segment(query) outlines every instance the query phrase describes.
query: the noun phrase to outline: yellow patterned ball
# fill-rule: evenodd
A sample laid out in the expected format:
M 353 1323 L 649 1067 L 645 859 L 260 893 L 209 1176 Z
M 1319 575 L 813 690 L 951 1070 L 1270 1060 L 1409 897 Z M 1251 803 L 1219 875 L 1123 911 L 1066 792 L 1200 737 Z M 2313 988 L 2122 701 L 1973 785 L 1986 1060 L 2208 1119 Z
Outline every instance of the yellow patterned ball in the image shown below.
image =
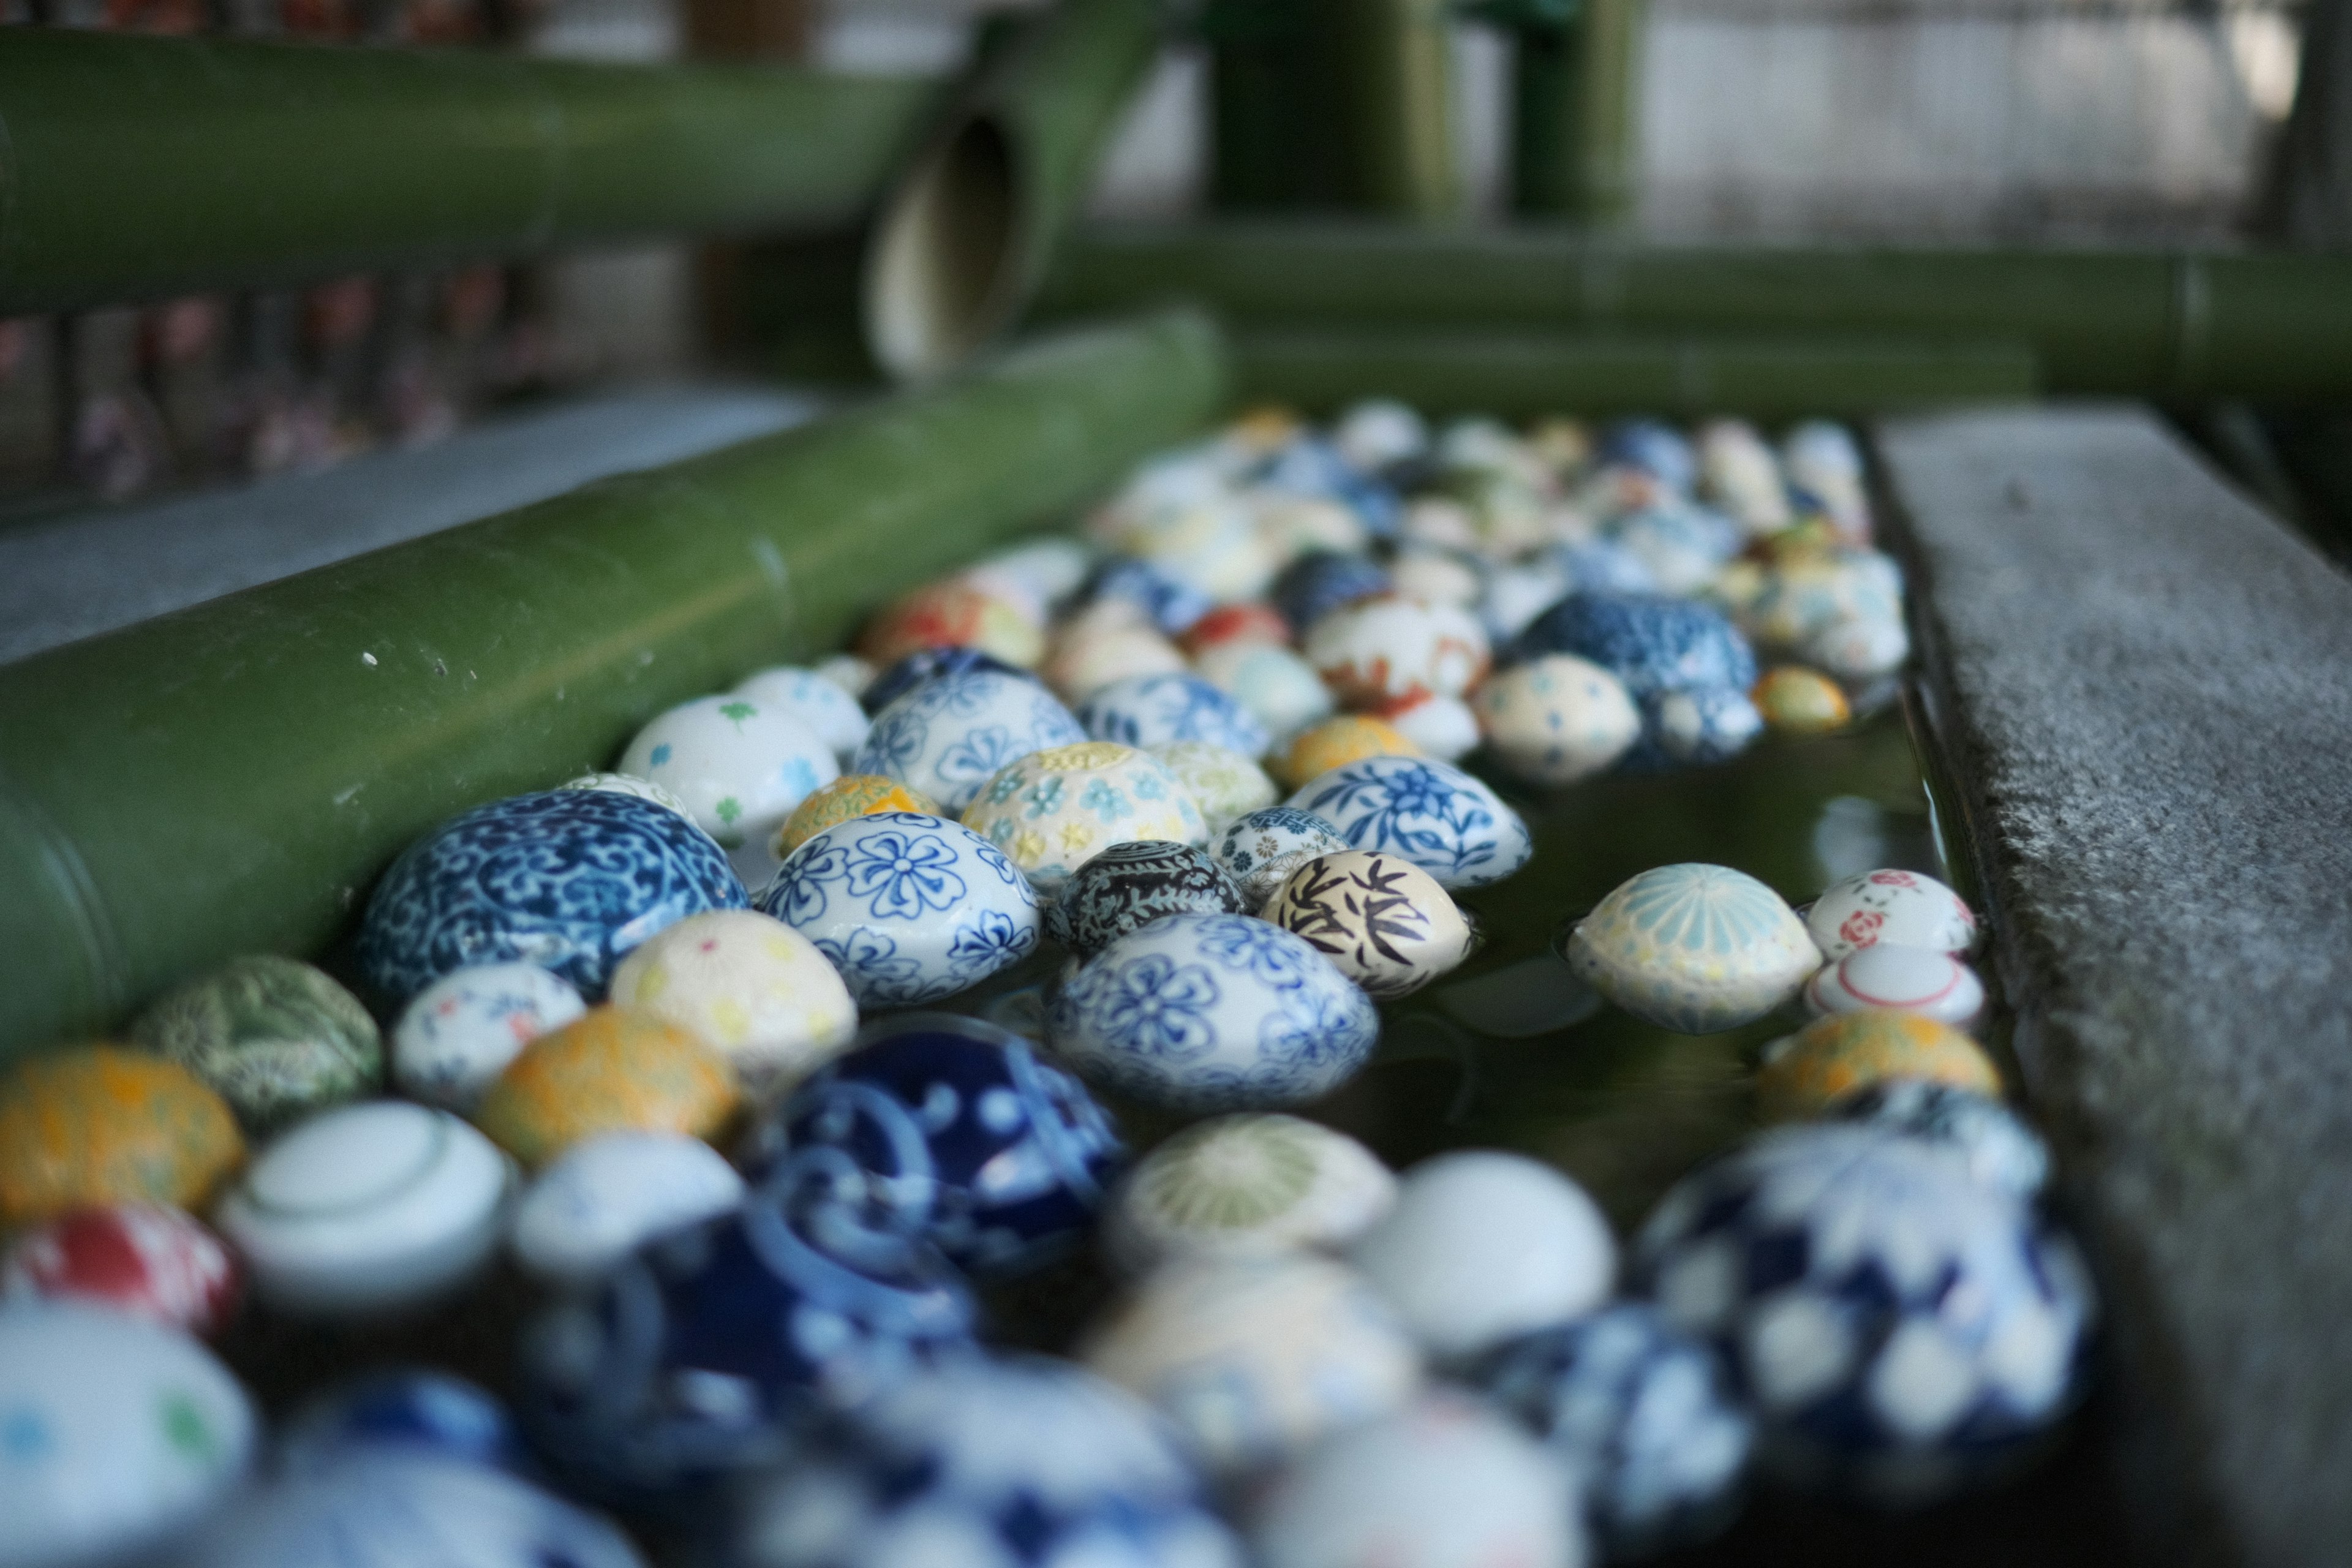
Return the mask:
M 1822 1017 L 1780 1045 L 1759 1070 L 1756 1081 L 1759 1112 L 1769 1121 L 1789 1121 L 1820 1115 L 1843 1098 L 1887 1079 L 1923 1079 L 1997 1097 L 2001 1093 L 1999 1071 L 1980 1045 L 1955 1027 L 1914 1013 L 1872 1009 Z
M 0 1074 L 0 1231 L 43 1221 L 72 1208 L 136 1201 L 198 1209 L 219 1182 L 244 1163 L 246 1149 L 236 1121 L 225 1100 L 187 1069 L 148 1053 L 93 1046 L 38 1054 Z
M 573 1144 L 601 1133 L 624 1131 L 667 1131 L 713 1140 L 724 1130 L 740 1100 L 735 1076 L 725 1058 L 686 1029 L 644 1008 L 607 1005 L 530 1042 L 488 1090 L 475 1116 L 481 1130 L 527 1165 L 542 1165 Z
M 688 1030 L 726 1056 L 747 1090 L 756 1098 L 779 1093 L 848 1047 L 856 1030 L 857 1010 L 838 972 L 811 940 L 774 918 L 754 910 L 720 910 L 692 916 L 666 928 L 633 951 L 615 971 L 610 993 L 612 1002 L 642 1008 Z
M 1851 707 L 1843 689 L 1828 676 L 1801 666 L 1782 666 L 1769 671 L 1759 679 L 1750 697 L 1770 728 L 1779 732 L 1801 735 L 1829 733 L 1843 727 L 1852 720 Z
M 984 837 L 1016 866 L 1042 893 L 1054 894 L 1081 865 L 1113 844 L 1139 840 L 1166 840 L 1205 847 L 1208 834 L 1201 811 L 1167 765 L 1144 752 L 1114 742 L 1097 741 L 1049 749 L 1013 761 L 992 776 L 963 813 L 963 825 Z
M 872 774 L 847 774 L 809 795 L 778 829 L 771 842 L 771 852 L 778 860 L 787 857 L 809 838 L 826 828 L 858 816 L 896 810 L 938 816 L 949 815 L 933 799 L 893 778 Z
M 1383 755 L 1421 756 L 1423 750 L 1385 721 L 1360 715 L 1342 715 L 1318 722 L 1297 734 L 1276 762 L 1274 771 L 1282 783 L 1296 790 L 1332 769 L 1370 757 Z

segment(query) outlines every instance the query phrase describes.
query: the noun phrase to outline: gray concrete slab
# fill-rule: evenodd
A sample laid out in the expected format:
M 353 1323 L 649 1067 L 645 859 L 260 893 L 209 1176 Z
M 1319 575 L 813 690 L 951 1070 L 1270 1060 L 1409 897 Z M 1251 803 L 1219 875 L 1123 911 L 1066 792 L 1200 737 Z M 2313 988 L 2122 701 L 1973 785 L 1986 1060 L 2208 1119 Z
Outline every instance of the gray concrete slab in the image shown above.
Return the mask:
M 0 534 L 0 664 L 254 585 L 551 497 L 610 475 L 668 463 L 774 431 L 810 417 L 819 405 L 812 396 L 757 387 L 676 385 L 636 389 L 510 416 L 467 429 L 435 446 L 372 453 L 327 470 L 160 501 L 68 515 Z
M 2189 1563 L 2352 1563 L 2352 582 L 2221 480 L 2144 410 L 2094 407 L 1972 413 L 1890 421 L 1878 439 L 1914 563 L 1930 720 L 1994 920 L 1993 963 L 2018 1012 L 2017 1045 L 2032 1107 L 2059 1146 L 2066 1184 L 2111 1286 L 2116 1459 L 2148 1558 Z

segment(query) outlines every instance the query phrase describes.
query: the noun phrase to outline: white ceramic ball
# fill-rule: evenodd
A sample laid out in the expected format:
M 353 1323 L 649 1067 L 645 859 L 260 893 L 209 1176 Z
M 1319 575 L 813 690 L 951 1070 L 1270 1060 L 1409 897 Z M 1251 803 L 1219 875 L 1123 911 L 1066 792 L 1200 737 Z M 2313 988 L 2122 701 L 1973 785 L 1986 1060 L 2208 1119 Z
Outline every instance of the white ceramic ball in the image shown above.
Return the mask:
M 536 1176 L 515 1208 L 507 1236 L 509 1251 L 521 1268 L 538 1278 L 561 1284 L 579 1284 L 600 1275 L 642 1244 L 664 1233 L 730 1211 L 743 1201 L 745 1182 L 719 1152 L 698 1139 L 678 1134 L 628 1131 L 606 1134 L 574 1144 Z
M 871 721 L 856 700 L 835 682 L 815 671 L 787 665 L 762 669 L 739 682 L 733 691 L 801 722 L 832 750 L 838 763 L 845 765 L 865 740 Z
M 1251 1256 L 1312 1248 L 1342 1248 L 1386 1213 L 1395 1199 L 1396 1179 L 1378 1157 L 1358 1141 L 1323 1125 L 1282 1113 L 1241 1113 L 1200 1121 L 1158 1146 L 1121 1182 L 1105 1222 L 1105 1247 L 1124 1270 L 1136 1275 L 1174 1257 Z
M 805 795 L 840 774 L 831 746 L 798 719 L 748 698 L 730 694 L 699 699 L 666 710 L 641 730 L 622 754 L 620 770 L 663 785 L 682 800 L 694 820 L 723 847 L 761 846 Z
M 1823 956 L 1833 961 L 1862 948 L 1885 943 L 1959 954 L 1973 947 L 1979 931 L 1974 914 L 1950 888 L 1924 873 L 1884 868 L 1846 878 L 1825 890 L 1806 911 L 1806 928 Z
M 463 968 L 448 973 L 417 994 L 403 1011 L 392 1036 L 392 1078 L 402 1092 L 415 1100 L 462 1114 L 469 1113 L 489 1086 L 530 1041 L 583 1015 L 587 1006 L 575 987 L 536 964 L 519 961 Z
M 1642 717 L 1622 683 L 1608 669 L 1575 656 L 1552 653 L 1493 675 L 1475 692 L 1470 703 L 1496 758 L 1507 771 L 1535 784 L 1562 786 L 1605 770 L 1620 759 L 1641 735 Z
M 446 1112 L 399 1101 L 381 1100 L 341 1107 L 300 1122 L 266 1147 L 223 1201 L 216 1215 L 219 1227 L 246 1257 L 259 1298 L 289 1313 L 324 1317 L 365 1316 L 415 1305 L 461 1288 L 489 1259 L 497 1242 L 514 1174 L 512 1163 L 478 1131 Z
M 1495 1151 L 1466 1151 L 1434 1156 L 1405 1172 L 1391 1213 L 1359 1239 L 1349 1254 L 1356 1266 L 1391 1303 L 1431 1355 L 1449 1361 L 1470 1356 L 1517 1334 L 1578 1318 L 1606 1301 L 1616 1277 L 1616 1247 L 1606 1218 L 1580 1187 L 1549 1166 L 1523 1156 Z
M 1947 952 L 1881 943 L 1853 952 L 1817 972 L 1804 988 L 1807 1004 L 1817 1013 L 1845 1013 L 1874 1008 L 1915 1013 L 1965 1028 L 1982 1013 L 1986 995 L 1981 981 L 1969 965 Z

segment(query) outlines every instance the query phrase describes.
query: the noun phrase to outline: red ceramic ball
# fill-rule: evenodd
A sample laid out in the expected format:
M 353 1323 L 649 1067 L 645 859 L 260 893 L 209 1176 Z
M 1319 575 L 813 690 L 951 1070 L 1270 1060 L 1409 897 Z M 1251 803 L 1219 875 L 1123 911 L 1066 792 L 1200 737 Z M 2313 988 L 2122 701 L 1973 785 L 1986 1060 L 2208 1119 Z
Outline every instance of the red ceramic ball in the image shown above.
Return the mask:
M 159 1205 L 127 1204 L 73 1209 L 24 1233 L 0 1257 L 0 1300 L 67 1298 L 98 1302 L 206 1336 L 225 1323 L 238 1296 L 238 1269 L 227 1247 L 204 1226 L 180 1210 Z
M 1209 647 L 1237 642 L 1255 642 L 1287 647 L 1293 635 L 1287 621 L 1272 606 L 1259 601 L 1223 605 L 1209 611 L 1186 630 L 1180 641 L 1185 653 L 1195 658 Z

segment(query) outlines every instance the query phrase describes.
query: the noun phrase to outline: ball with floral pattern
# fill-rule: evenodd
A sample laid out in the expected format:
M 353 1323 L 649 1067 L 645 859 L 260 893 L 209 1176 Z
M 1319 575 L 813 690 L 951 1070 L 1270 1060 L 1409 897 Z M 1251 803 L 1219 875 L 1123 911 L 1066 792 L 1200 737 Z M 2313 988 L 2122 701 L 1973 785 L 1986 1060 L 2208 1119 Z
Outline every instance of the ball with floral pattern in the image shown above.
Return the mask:
M 1070 879 L 1046 916 L 1047 932 L 1081 960 L 1090 959 L 1110 942 L 1166 916 L 1180 913 L 1249 913 L 1240 889 L 1207 851 L 1187 844 L 1158 840 L 1137 840 L 1112 846 L 1087 861 Z
M 1081 866 L 1113 845 L 1144 839 L 1204 846 L 1208 835 L 1200 810 L 1167 766 L 1147 753 L 1112 742 L 1089 742 L 1038 752 L 1018 759 L 993 776 L 963 813 L 964 824 L 995 846 L 1044 895 L 1054 896 Z
M 879 711 L 848 772 L 892 777 L 957 812 L 969 805 L 987 782 L 1008 763 L 1035 752 L 1081 742 L 1087 735 L 1060 702 L 1039 683 L 1022 676 L 985 669 L 943 675 L 917 686 Z
M 1533 855 L 1532 838 L 1523 819 L 1483 782 L 1461 769 L 1432 758 L 1374 755 L 1337 767 L 1309 781 L 1285 804 L 1328 820 L 1350 848 L 1391 854 L 1420 867 L 1448 889 L 1486 886 L 1517 873 Z
M 1369 998 L 1307 940 L 1255 917 L 1231 914 L 1179 914 L 1157 921 L 1110 943 L 1063 987 L 1047 1010 L 1047 1032 L 1055 1050 L 1085 1072 L 1141 1100 L 1185 1110 L 1230 1110 L 1282 1106 L 1317 1100 L 1361 1068 L 1378 1038 L 1378 1016 Z
M 1144 749 L 1182 742 L 1199 742 L 1223 747 L 1253 760 L 1264 755 L 1272 742 L 1265 727 L 1234 698 L 1195 674 L 1140 674 L 1112 681 L 1088 696 L 1076 709 L 1076 718 L 1090 737 Z
M 791 855 L 760 897 L 758 908 L 808 937 L 837 969 L 861 1008 L 914 1005 L 959 993 L 1030 953 L 1041 935 L 1037 900 L 1027 880 L 984 838 L 958 824 L 923 813 L 881 812 L 845 821 L 814 836 Z
M 924 1237 L 968 1272 L 997 1279 L 1025 1271 L 1068 1252 L 1085 1239 L 1124 1152 L 1110 1118 L 1075 1078 L 1043 1060 L 1028 1039 L 977 1018 L 919 1012 L 868 1025 L 856 1047 L 806 1082 L 753 1130 L 740 1160 L 755 1183 L 764 1184 L 789 1166 L 803 1169 L 866 1205 L 879 1220 Z

